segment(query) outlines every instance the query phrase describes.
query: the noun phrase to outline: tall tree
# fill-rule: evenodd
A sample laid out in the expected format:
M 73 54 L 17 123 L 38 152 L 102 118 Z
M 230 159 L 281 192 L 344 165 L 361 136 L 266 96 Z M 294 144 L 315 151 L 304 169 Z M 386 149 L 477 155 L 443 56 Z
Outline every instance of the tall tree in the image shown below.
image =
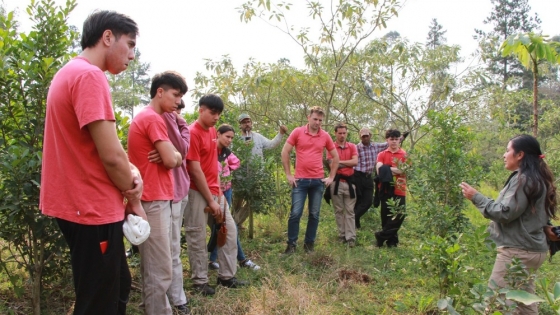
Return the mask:
M 434 49 L 438 46 L 445 44 L 447 40 L 445 36 L 446 30 L 443 30 L 443 26 L 436 21 L 438 20 L 434 18 L 431 23 L 429 32 L 427 38 L 426 47 L 430 49 Z
M 149 95 L 150 83 L 150 77 L 148 73 L 150 69 L 150 63 L 141 62 L 140 58 L 141 56 L 140 50 L 136 47 L 135 52 L 135 59 L 131 62 L 126 70 L 117 75 L 107 75 L 109 82 L 114 106 L 123 110 L 131 116 L 134 116 L 134 109 L 136 106 L 149 104 L 150 99 Z
M 522 65 L 511 56 L 502 56 L 498 49 L 503 41 L 513 34 L 530 32 L 538 29 L 541 22 L 537 14 L 530 16 L 531 7 L 529 5 L 527 0 L 490 0 L 493 5 L 492 13 L 482 22 L 492 27 L 490 31 L 475 29 L 475 39 L 479 40 L 482 58 L 486 62 L 488 71 L 494 75 L 501 83 L 504 88 L 511 77 L 516 77 L 522 79 L 522 87 L 528 88 L 531 86 L 532 78 L 531 72 L 524 69 Z
M 541 61 L 545 61 L 555 65 L 560 63 L 560 55 L 555 49 L 557 43 L 554 42 L 550 43 L 542 35 L 529 32 L 530 33 L 518 34 L 510 37 L 504 42 L 500 48 L 503 56 L 513 55 L 520 61 L 522 65 L 531 70 L 533 74 L 533 136 L 537 137 L 538 131 L 538 85 L 539 63 Z

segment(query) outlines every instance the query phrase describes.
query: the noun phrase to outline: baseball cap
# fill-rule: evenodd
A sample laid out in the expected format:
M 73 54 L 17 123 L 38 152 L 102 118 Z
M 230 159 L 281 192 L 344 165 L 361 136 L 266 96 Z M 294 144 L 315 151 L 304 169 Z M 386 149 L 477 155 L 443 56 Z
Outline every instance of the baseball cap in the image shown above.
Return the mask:
M 239 116 L 238 121 L 238 122 L 242 122 L 245 119 L 251 119 L 251 118 L 247 113 L 243 113 Z
M 371 135 L 371 131 L 367 128 L 366 129 L 365 127 L 361 129 L 359 133 L 360 137 L 364 136 L 365 135 L 369 135 L 367 136 Z

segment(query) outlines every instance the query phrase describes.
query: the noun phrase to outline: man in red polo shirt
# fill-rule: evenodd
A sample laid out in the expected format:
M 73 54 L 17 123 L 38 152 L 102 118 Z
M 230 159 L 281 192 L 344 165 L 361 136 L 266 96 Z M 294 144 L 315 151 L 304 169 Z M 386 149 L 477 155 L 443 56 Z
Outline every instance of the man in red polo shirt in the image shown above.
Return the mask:
M 385 137 L 389 146 L 387 149 L 378 154 L 376 167 L 380 182 L 379 186 L 380 190 L 379 194 L 381 203 L 381 213 L 382 230 L 375 233 L 378 248 L 383 246 L 386 241 L 388 247 L 397 247 L 399 241 L 398 236 L 398 232 L 405 218 L 404 209 L 405 211 L 406 181 L 406 176 L 400 168 L 401 164 L 406 162 L 406 152 L 399 147 L 402 140 L 400 131 L 392 129 L 386 131 Z M 395 202 L 396 207 L 389 207 L 387 201 L 392 198 Z M 389 178 L 389 185 L 384 184 L 384 176 Z
M 308 209 L 309 214 L 304 243 L 305 252 L 313 252 L 318 225 L 322 197 L 324 186 L 328 187 L 334 179 L 339 161 L 338 153 L 330 136 L 320 128 L 325 114 L 322 108 L 316 106 L 310 109 L 307 125 L 297 128 L 291 133 L 284 146 L 281 154 L 284 170 L 288 181 L 292 189 L 292 203 L 290 216 L 288 220 L 288 244 L 284 254 L 291 254 L 295 253 L 299 230 L 299 225 L 305 201 L 309 197 Z M 324 178 L 323 162 L 323 152 L 325 148 L 333 156 L 329 178 Z M 291 174 L 290 159 L 290 153 L 295 146 L 296 150 L 296 159 L 295 176 Z
M 354 207 L 356 202 L 355 186 L 352 181 L 352 176 L 354 172 L 353 167 L 357 165 L 358 161 L 358 153 L 355 145 L 346 141 L 347 135 L 347 125 L 340 123 L 335 126 L 335 133 L 336 139 L 335 146 L 339 156 L 339 166 L 334 181 L 330 188 L 330 193 L 335 214 L 335 218 L 338 230 L 338 236 L 340 241 L 348 244 L 349 247 L 354 247 L 356 239 L 356 231 Z M 332 158 L 329 153 L 329 164 L 332 164 Z

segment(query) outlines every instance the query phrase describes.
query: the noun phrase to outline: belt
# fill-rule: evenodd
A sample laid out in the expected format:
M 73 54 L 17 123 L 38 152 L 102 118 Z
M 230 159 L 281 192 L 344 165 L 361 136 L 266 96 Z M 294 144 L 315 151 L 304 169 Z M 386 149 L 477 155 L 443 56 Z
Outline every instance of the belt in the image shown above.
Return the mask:
M 365 175 L 367 177 L 371 177 L 372 173 L 368 173 L 360 171 L 355 170 L 355 173 L 357 173 Z

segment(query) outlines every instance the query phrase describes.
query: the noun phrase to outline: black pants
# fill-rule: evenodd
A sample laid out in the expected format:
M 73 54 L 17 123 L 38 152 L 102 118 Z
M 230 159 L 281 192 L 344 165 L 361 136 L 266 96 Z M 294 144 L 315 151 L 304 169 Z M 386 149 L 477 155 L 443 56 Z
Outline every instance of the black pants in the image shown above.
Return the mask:
M 356 228 L 361 228 L 360 218 L 368 211 L 371 206 L 373 202 L 373 194 L 374 186 L 373 177 L 371 174 L 367 175 L 367 174 L 361 172 L 355 171 L 353 177 L 353 181 L 356 187 L 356 203 L 354 208 L 355 216 L 355 220 Z
M 383 197 L 381 199 L 381 214 L 382 230 L 376 233 L 378 240 L 382 242 L 387 242 L 387 246 L 396 246 L 399 242 L 398 236 L 398 232 L 405 218 L 405 214 L 399 214 L 394 216 L 392 212 L 394 210 L 389 208 L 387 202 L 387 198 Z M 406 205 L 405 196 L 395 196 L 391 198 L 398 202 L 396 203 L 399 207 L 404 208 Z
M 56 220 L 70 249 L 72 270 L 76 297 L 74 315 L 102 314 L 107 315 L 125 315 L 131 284 L 131 276 L 126 260 L 123 239 L 123 221 L 102 225 L 84 225 L 71 222 L 61 219 Z M 107 241 L 106 252 L 102 254 L 100 245 L 101 241 Z

